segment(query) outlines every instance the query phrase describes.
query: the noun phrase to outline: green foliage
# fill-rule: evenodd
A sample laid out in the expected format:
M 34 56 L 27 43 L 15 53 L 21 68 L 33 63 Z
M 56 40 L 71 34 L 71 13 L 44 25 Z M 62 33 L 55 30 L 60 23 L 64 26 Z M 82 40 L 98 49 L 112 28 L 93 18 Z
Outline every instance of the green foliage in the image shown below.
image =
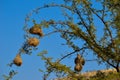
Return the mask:
M 52 28 L 52 32 L 50 33 L 45 33 L 45 35 L 40 36 L 40 38 L 51 34 L 57 32 L 60 34 L 62 39 L 66 40 L 65 44 L 72 48 L 73 52 L 69 54 L 65 55 L 60 59 L 54 60 L 54 57 L 47 57 L 47 53 L 48 54 L 46 50 L 43 51 L 38 54 L 45 63 L 45 66 L 46 70 L 44 71 L 40 68 L 39 71 L 44 73 L 44 75 L 45 79 L 47 75 L 47 77 L 51 74 L 49 73 L 54 73 L 59 77 L 69 76 L 71 77 L 72 75 L 72 80 L 76 80 L 81 79 L 86 80 L 81 76 L 77 76 L 76 78 L 74 71 L 72 71 L 70 67 L 67 65 L 60 63 L 61 60 L 75 53 L 83 51 L 83 52 L 88 50 L 87 49 L 91 50 L 96 56 L 97 54 L 98 62 L 104 62 L 113 67 L 119 72 L 120 72 L 119 66 L 120 66 L 120 18 L 120 9 L 119 11 L 120 5 L 120 0 L 94 0 L 96 1 L 88 0 L 62 0 L 66 2 L 64 3 L 58 4 L 54 3 L 48 4 L 38 8 L 34 10 L 29 14 L 26 16 L 25 21 L 24 29 L 26 33 L 25 38 L 26 40 L 19 52 L 20 54 L 22 53 L 31 54 L 32 50 L 36 50 L 36 48 L 31 46 L 26 42 L 31 36 L 37 37 L 36 36 L 30 33 L 29 30 L 31 26 L 28 26 L 32 23 L 32 24 L 38 26 L 43 29 L 47 27 L 48 30 Z M 34 14 L 39 15 L 38 13 L 39 13 L 41 9 L 49 8 L 51 7 L 59 7 L 60 9 L 63 13 L 63 15 L 62 15 L 64 19 L 59 20 L 53 19 L 47 20 L 42 20 L 42 21 L 35 18 L 34 19 Z M 98 72 L 96 76 L 95 76 L 89 79 L 92 80 L 101 80 L 102 77 L 102 80 L 110 80 L 113 78 L 117 79 L 119 78 L 118 74 L 110 74 L 106 76 L 103 72 Z M 6 80 L 10 80 L 7 78 L 11 78 L 13 77 L 4 76 Z M 79 44 L 76 44 L 76 40 L 80 41 Z M 14 76 L 13 72 L 12 75 L 10 72 L 10 76 Z M 99 4 L 99 8 L 98 6 L 97 4 Z
M 3 74 L 4 80 L 12 80 L 12 78 L 19 72 L 17 72 L 13 70 L 10 71 L 8 76 L 4 75 Z
M 104 72 L 98 71 L 97 71 L 96 75 L 92 77 L 95 78 L 98 80 L 101 79 L 105 79 L 106 76 Z
M 45 62 L 46 72 L 48 73 L 45 73 L 49 75 L 49 73 L 54 72 L 56 73 L 56 76 L 63 76 L 65 74 L 69 74 L 71 71 L 70 67 L 65 66 L 67 65 L 62 64 L 58 61 L 53 62 L 52 59 L 53 58 L 47 57 L 45 56 L 46 52 L 47 51 L 43 51 L 37 55 L 40 56 Z M 41 72 L 41 69 L 40 70 Z
M 55 7 L 59 7 L 66 10 L 67 11 L 63 11 L 63 16 L 66 18 L 64 22 L 64 20 L 54 20 L 56 19 L 44 20 L 41 21 L 36 25 L 40 25 L 43 29 L 45 28 L 50 29 L 51 27 L 53 28 L 53 32 L 59 32 L 62 38 L 66 40 L 66 45 L 70 46 L 73 50 L 77 52 L 81 51 L 80 49 L 85 47 L 84 51 L 85 50 L 88 49 L 92 51 L 93 51 L 93 53 L 97 55 L 98 59 L 98 62 L 105 62 L 111 66 L 117 69 L 119 66 L 119 58 L 120 58 L 119 54 L 120 50 L 119 51 L 120 45 L 120 23 L 119 25 L 120 19 L 118 7 L 120 6 L 119 4 L 119 0 L 110 0 L 112 1 L 106 0 L 102 1 L 100 0 L 96 0 L 96 2 L 94 2 L 91 0 L 64 0 L 65 2 L 65 4 L 56 4 L 54 3 L 45 5 L 42 7 L 36 9 L 37 13 L 42 9 L 46 8 Z M 43 51 L 42 53 L 38 54 L 45 62 L 47 71 L 46 72 L 64 73 L 67 74 L 72 71 L 70 69 L 67 65 L 65 65 L 61 64 L 58 60 L 52 61 L 55 59 L 52 57 L 47 57 L 43 54 L 47 52 L 45 52 Z M 82 40 L 85 42 L 82 44 L 75 44 L 76 39 L 77 40 Z M 101 25 L 100 27 L 98 23 L 96 26 L 96 21 L 98 21 Z M 96 4 L 100 4 L 100 8 L 97 7 Z M 33 19 L 34 20 L 33 23 L 38 22 Z M 96 34 L 98 33 L 102 34 L 100 35 Z M 71 13 L 73 16 L 70 16 Z M 72 17 L 74 16 L 78 16 L 76 17 Z M 99 74 L 97 75 L 101 75 L 103 74 Z

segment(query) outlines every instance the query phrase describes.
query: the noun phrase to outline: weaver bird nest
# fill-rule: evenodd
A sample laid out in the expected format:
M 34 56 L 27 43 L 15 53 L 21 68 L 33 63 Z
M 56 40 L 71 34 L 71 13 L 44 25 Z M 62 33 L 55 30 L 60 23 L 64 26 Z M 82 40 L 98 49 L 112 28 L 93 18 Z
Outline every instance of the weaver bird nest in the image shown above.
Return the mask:
M 76 65 L 77 64 L 81 64 L 84 65 L 85 63 L 85 61 L 83 57 L 79 54 L 77 54 L 77 56 L 74 61 Z
M 76 64 L 74 68 L 74 70 L 78 72 L 82 70 L 82 65 L 80 64 Z
M 17 54 L 13 61 L 13 63 L 17 66 L 21 66 L 22 64 L 22 59 L 20 55 L 21 54 Z
M 74 70 L 78 72 L 82 70 L 82 67 L 85 63 L 85 61 L 83 57 L 79 54 L 77 54 L 77 56 L 74 61 L 75 65 Z
M 28 43 L 31 47 L 32 46 L 36 47 L 39 43 L 39 40 L 36 38 L 30 38 L 28 39 Z
M 42 29 L 38 26 L 40 25 L 35 24 L 32 28 L 29 29 L 29 31 L 31 34 L 35 34 L 41 36 L 39 37 L 43 36 L 43 34 Z

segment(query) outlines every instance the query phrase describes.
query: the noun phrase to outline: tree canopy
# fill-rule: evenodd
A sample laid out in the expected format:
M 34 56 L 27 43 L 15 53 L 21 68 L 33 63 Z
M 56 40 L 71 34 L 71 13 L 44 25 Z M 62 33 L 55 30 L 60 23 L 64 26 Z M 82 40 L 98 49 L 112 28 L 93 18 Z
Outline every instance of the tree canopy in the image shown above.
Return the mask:
M 120 72 L 119 65 L 120 67 L 120 11 L 119 9 L 120 5 L 120 1 L 118 0 L 63 0 L 63 3 L 57 4 L 58 3 L 45 4 L 44 6 L 37 8 L 31 12 L 31 13 L 26 16 L 24 29 L 25 31 L 25 38 L 26 40 L 19 53 L 22 55 L 23 53 L 26 54 L 31 54 L 31 53 L 37 45 L 38 47 L 38 41 L 36 40 L 31 40 L 34 42 L 30 42 L 29 39 L 32 37 L 36 37 L 36 39 L 40 39 L 48 35 L 52 35 L 54 33 L 59 33 L 62 39 L 66 41 L 65 45 L 67 45 L 71 47 L 73 51 L 71 53 L 63 55 L 63 57 L 55 61 L 54 60 L 53 62 L 51 57 L 47 57 L 44 55 L 48 52 L 44 51 L 38 54 L 45 62 L 46 66 L 46 74 L 44 74 L 44 80 L 46 80 L 48 75 L 53 72 L 57 73 L 61 75 L 66 75 L 73 76 L 74 72 L 70 67 L 61 63 L 62 60 L 67 57 L 73 54 L 84 51 L 89 50 L 94 53 L 97 57 L 97 60 L 101 62 L 106 63 L 111 66 L 115 68 L 117 72 Z M 58 7 L 61 12 L 62 12 L 62 16 L 63 18 L 59 20 L 53 19 L 39 20 L 34 17 L 34 15 L 40 15 L 40 11 L 43 9 L 47 8 L 51 8 L 52 7 Z M 47 29 L 50 29 L 51 27 L 52 29 L 50 33 L 45 33 L 41 30 Z M 79 40 L 79 44 L 76 44 L 76 40 Z M 81 55 L 85 54 L 86 53 L 81 53 Z

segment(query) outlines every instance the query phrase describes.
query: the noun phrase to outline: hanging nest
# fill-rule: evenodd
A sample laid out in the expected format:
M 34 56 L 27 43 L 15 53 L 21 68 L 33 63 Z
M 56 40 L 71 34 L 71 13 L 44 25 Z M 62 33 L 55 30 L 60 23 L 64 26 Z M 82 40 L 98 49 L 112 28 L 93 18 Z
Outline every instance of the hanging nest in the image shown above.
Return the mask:
M 41 36 L 39 37 L 43 36 L 43 34 L 42 29 L 38 26 L 40 25 L 35 24 L 32 28 L 29 29 L 29 31 L 31 34 L 35 34 Z
M 85 63 L 85 61 L 83 57 L 82 57 L 80 61 L 80 62 L 83 66 Z
M 17 54 L 14 60 L 13 59 L 13 63 L 17 66 L 21 66 L 22 64 L 22 59 L 20 55 L 21 54 Z
M 75 64 L 80 64 L 84 65 L 85 63 L 85 61 L 83 57 L 79 54 L 77 54 L 77 56 L 74 61 Z
M 77 64 L 81 63 L 81 55 L 79 54 L 77 54 L 77 56 L 74 61 L 76 65 Z
M 39 43 L 39 40 L 36 38 L 30 38 L 28 39 L 28 43 L 31 47 L 32 46 L 36 47 Z
M 80 72 L 82 69 L 82 65 L 78 64 L 76 64 L 74 68 L 75 71 Z

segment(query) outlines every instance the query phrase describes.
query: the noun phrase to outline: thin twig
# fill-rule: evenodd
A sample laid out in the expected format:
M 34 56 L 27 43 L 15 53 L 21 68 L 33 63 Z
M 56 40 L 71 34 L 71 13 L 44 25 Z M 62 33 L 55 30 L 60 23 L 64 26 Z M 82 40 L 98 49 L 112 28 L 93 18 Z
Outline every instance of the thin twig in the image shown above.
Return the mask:
M 107 24 L 106 23 L 103 19 L 103 18 L 98 15 L 94 10 L 90 8 L 91 11 L 102 21 L 106 28 L 108 32 L 112 42 L 113 40 L 112 34 L 110 30 L 111 29 L 109 29 Z
M 71 55 L 84 49 L 88 47 L 84 47 L 78 50 L 75 50 L 75 51 L 68 54 L 59 59 L 58 62 L 62 61 L 62 60 Z

